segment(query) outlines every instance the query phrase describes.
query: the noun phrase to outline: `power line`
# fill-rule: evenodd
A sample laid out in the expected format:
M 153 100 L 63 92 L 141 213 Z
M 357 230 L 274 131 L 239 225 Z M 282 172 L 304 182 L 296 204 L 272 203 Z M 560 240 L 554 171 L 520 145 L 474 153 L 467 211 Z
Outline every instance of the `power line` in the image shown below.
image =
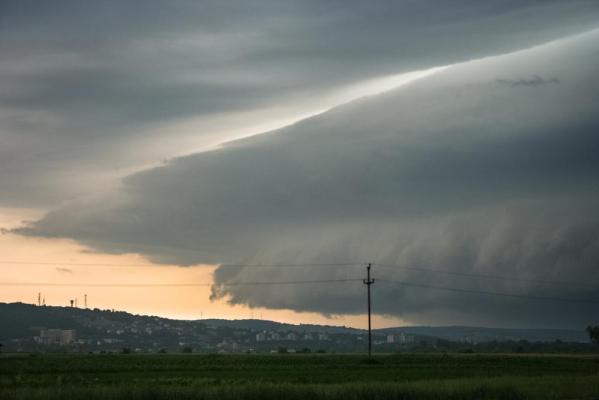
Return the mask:
M 0 286 L 30 286 L 53 287 L 128 287 L 187 287 L 208 286 L 212 285 L 208 283 L 147 283 L 131 284 L 109 283 L 86 283 L 82 282 L 78 283 L 63 283 L 41 282 L 0 282 Z
M 263 281 L 241 282 L 207 283 L 203 282 L 183 283 L 88 283 L 84 282 L 72 283 L 32 282 L 0 282 L 0 286 L 34 286 L 57 287 L 121 287 L 125 288 L 140 287 L 194 287 L 227 286 L 251 286 L 274 285 L 292 285 L 315 284 L 343 283 L 352 282 L 363 282 L 364 280 L 360 278 L 349 278 L 345 279 L 298 280 L 292 281 Z M 488 291 L 422 284 L 418 283 L 378 278 L 378 281 L 410 287 L 438 290 L 480 295 L 486 295 L 526 299 L 576 303 L 599 304 L 599 300 L 585 299 L 563 298 L 557 297 L 529 295 L 513 293 Z
M 202 286 L 206 287 L 214 285 L 219 286 L 248 286 L 271 285 L 316 284 L 361 281 L 364 279 L 354 278 L 348 279 L 331 279 L 309 280 L 281 281 L 230 282 L 220 283 L 120 283 L 63 283 L 41 282 L 0 282 L 0 286 L 34 286 L 57 287 L 191 287 Z M 591 300 L 528 295 L 502 292 L 495 292 L 430 285 L 387 279 L 378 279 L 383 282 L 393 283 L 405 286 L 473 294 L 489 295 L 538 300 L 599 304 L 599 301 Z M 368 264 L 378 267 L 392 269 L 410 270 L 443 274 L 474 278 L 553 285 L 589 287 L 589 285 L 578 283 L 514 278 L 496 275 L 482 274 L 452 271 L 445 270 L 384 264 Z M 343 267 L 364 266 L 364 263 L 306 263 L 304 264 L 224 264 L 217 267 L 222 268 L 289 268 L 312 267 Z M 55 266 L 96 266 L 119 267 L 159 267 L 159 265 L 147 264 L 127 264 L 56 262 L 36 262 L 0 260 L 0 264 L 50 265 Z
M 58 266 L 93 266 L 116 267 L 160 267 L 165 265 L 147 264 L 122 264 L 100 263 L 87 263 L 65 262 L 38 262 L 20 261 L 0 260 L 0 264 L 28 265 Z
M 252 268 L 275 267 L 287 267 L 291 268 L 302 267 L 347 267 L 351 266 L 358 267 L 363 267 L 365 263 L 318 263 L 312 264 L 306 263 L 308 264 L 223 264 L 219 265 L 219 268 L 226 268 L 230 267 L 235 268 Z
M 229 286 L 233 286 L 254 285 L 276 285 L 283 284 L 281 285 L 304 284 L 314 284 L 329 283 L 352 282 L 361 281 L 361 278 L 347 278 L 345 279 L 331 279 L 311 280 L 289 281 L 281 281 L 273 282 L 269 281 L 247 282 L 236 282 L 220 283 L 215 285 Z
M 428 272 L 465 277 L 504 281 L 528 283 L 552 285 L 576 287 L 589 287 L 591 285 L 580 282 L 562 282 L 545 280 L 541 280 L 521 278 L 516 278 L 497 275 L 451 271 L 446 270 L 425 268 L 383 264 L 375 264 L 375 266 L 383 268 L 407 270 L 423 272 Z
M 481 279 L 549 285 L 576 287 L 583 287 L 587 288 L 593 286 L 580 282 L 564 282 L 510 277 L 498 275 L 453 271 L 437 269 L 386 264 L 373 264 L 372 265 L 379 268 L 384 268 L 392 270 L 405 270 L 432 273 L 464 277 Z M 291 268 L 314 267 L 363 267 L 366 263 L 283 263 L 279 264 L 225 264 L 215 265 L 219 268 Z M 37 262 L 4 260 L 0 260 L 0 264 L 28 265 L 63 266 L 76 266 L 119 267 L 134 267 L 157 268 L 163 267 L 163 265 L 153 264 L 124 264 L 102 263 L 53 262 Z M 197 265 L 184 266 L 180 268 L 190 268 L 203 266 L 209 264 L 195 264 Z
M 202 283 L 198 282 L 192 283 L 82 283 L 63 283 L 41 282 L 0 282 L 0 286 L 35 286 L 58 287 L 201 287 L 199 286 L 208 287 L 213 285 L 218 286 L 249 286 L 272 285 L 314 284 L 352 282 L 359 281 L 363 279 L 357 278 L 351 279 L 337 279 L 315 280 L 283 281 L 264 281 L 242 282 L 208 283 Z
M 288 264 L 213 264 L 221 268 L 287 268 L 310 267 L 339 267 L 348 266 L 362 267 L 365 263 L 316 263 L 294 264 Z M 38 262 L 20 261 L 0 260 L 0 264 L 29 265 L 63 266 L 93 266 L 116 267 L 153 267 L 157 268 L 166 266 L 167 265 L 153 264 L 124 264 L 102 263 L 87 263 L 65 262 Z M 213 265 L 211 264 L 194 264 L 196 265 L 184 266 L 179 266 L 185 268 L 208 265 Z
M 578 303 L 595 304 L 599 304 L 599 300 L 585 299 L 562 298 L 556 297 L 544 296 L 528 295 L 512 293 L 487 291 L 471 289 L 454 288 L 450 287 L 430 285 L 409 282 L 383 279 L 377 279 L 382 282 L 397 284 L 404 286 L 421 288 L 439 290 L 481 295 L 487 295 L 535 300 L 543 300 L 561 302 Z

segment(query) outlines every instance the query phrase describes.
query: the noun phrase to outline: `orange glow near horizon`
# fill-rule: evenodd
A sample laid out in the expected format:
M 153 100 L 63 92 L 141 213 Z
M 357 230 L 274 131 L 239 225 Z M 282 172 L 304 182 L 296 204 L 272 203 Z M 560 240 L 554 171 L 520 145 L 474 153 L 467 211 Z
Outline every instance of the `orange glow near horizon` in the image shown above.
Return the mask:
M 169 318 L 184 319 L 220 318 L 225 319 L 262 319 L 297 324 L 303 323 L 348 326 L 363 328 L 367 326 L 365 315 L 342 315 L 329 317 L 316 313 L 250 307 L 243 305 L 231 305 L 224 300 L 210 301 L 210 286 L 150 287 L 109 287 L 77 286 L 76 284 L 167 284 L 213 283 L 214 265 L 200 265 L 192 267 L 153 264 L 139 254 L 105 254 L 92 252 L 72 240 L 25 237 L 8 233 L 0 234 L 0 267 L 2 271 L 0 297 L 0 302 L 20 302 L 36 304 L 39 292 L 49 306 L 68 306 L 71 299 L 77 299 L 78 307 L 84 307 L 84 294 L 87 294 L 88 308 L 112 309 L 125 311 L 137 314 L 156 315 Z M 34 210 L 0 208 L 0 228 L 9 229 L 21 225 L 23 220 L 30 220 L 40 217 L 41 212 Z M 405 325 L 400 319 L 375 315 L 372 320 L 375 327 L 384 327 Z M 49 284 L 21 286 L 4 284 L 13 282 Z M 51 286 L 51 284 L 75 284 L 74 286 Z M 91 265 L 77 265 L 73 264 L 95 264 Z

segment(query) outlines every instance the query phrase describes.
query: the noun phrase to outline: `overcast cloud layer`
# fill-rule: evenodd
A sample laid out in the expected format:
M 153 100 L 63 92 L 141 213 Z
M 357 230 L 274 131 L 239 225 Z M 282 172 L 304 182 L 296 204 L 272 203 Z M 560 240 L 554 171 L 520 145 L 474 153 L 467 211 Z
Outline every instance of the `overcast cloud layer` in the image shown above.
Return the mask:
M 570 282 L 562 285 L 476 279 L 375 266 L 375 310 L 417 323 L 434 323 L 579 327 L 596 317 L 596 305 L 489 297 L 396 285 L 382 280 L 389 279 L 429 285 L 566 298 L 599 299 L 599 135 L 599 30 L 525 51 L 459 65 L 395 91 L 346 105 L 282 130 L 230 143 L 222 149 L 173 160 L 169 164 L 127 177 L 121 189 L 108 196 L 67 205 L 19 232 L 31 235 L 73 238 L 95 249 L 108 252 L 139 252 L 158 262 L 185 264 L 206 263 L 337 263 L 370 261 L 383 264 L 499 275 L 519 279 Z M 330 313 L 355 313 L 364 312 L 363 286 L 358 282 L 331 285 L 243 287 L 218 285 L 236 281 L 359 278 L 364 274 L 362 267 L 280 268 L 234 268 L 223 266 L 215 273 L 214 297 L 228 297 L 232 303 Z
M 281 115 L 310 111 L 335 90 L 367 79 L 448 64 L 524 48 L 592 28 L 599 14 L 599 4 L 593 0 L 533 0 L 480 2 L 476 0 L 334 1 L 281 1 L 277 0 L 239 1 L 54 1 L 4 0 L 0 8 L 0 206 L 53 207 L 60 203 L 111 188 L 119 177 L 135 169 L 212 144 Z

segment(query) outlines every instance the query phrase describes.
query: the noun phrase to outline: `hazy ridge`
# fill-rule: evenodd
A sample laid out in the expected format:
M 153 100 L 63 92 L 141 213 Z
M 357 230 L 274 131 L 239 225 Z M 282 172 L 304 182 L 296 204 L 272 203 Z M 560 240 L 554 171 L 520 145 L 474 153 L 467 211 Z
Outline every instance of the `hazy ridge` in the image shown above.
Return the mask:
M 365 330 L 348 327 L 310 324 L 292 324 L 266 320 L 252 319 L 229 320 L 223 319 L 177 320 L 155 316 L 138 315 L 120 311 L 49 306 L 38 306 L 22 303 L 0 303 L 0 340 L 9 340 L 15 338 L 35 335 L 40 328 L 83 329 L 82 321 L 96 320 L 115 321 L 132 325 L 138 320 L 150 320 L 176 323 L 193 329 L 207 327 L 224 327 L 257 331 L 287 331 L 362 334 Z M 559 340 L 566 342 L 589 342 L 584 330 L 497 328 L 458 326 L 411 326 L 374 329 L 375 333 L 388 334 L 403 332 L 408 334 L 433 337 L 455 341 L 474 341 L 478 342 L 493 341 L 522 340 L 548 342 Z

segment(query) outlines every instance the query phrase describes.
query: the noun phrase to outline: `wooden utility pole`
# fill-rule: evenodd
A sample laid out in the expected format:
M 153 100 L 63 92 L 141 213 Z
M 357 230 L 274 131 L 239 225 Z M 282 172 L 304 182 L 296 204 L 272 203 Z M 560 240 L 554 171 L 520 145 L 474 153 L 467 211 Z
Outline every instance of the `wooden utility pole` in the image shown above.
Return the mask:
M 368 315 L 368 353 L 369 359 L 371 358 L 372 348 L 371 322 L 371 290 L 370 286 L 376 281 L 370 278 L 371 263 L 368 263 L 366 268 L 367 270 L 367 279 L 363 280 L 363 282 L 367 287 L 367 293 Z

